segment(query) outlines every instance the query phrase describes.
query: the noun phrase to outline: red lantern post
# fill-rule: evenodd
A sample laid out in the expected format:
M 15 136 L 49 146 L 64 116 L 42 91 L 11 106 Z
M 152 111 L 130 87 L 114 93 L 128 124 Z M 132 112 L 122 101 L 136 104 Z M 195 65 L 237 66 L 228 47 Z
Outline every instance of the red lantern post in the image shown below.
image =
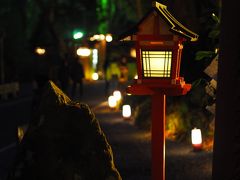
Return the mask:
M 151 131 L 152 135 L 152 180 L 165 180 L 165 117 L 166 95 L 174 96 L 185 95 L 190 90 L 191 85 L 185 83 L 184 78 L 179 76 L 180 72 L 181 57 L 183 46 L 183 42 L 187 40 L 195 41 L 198 39 L 198 35 L 186 28 L 171 15 L 166 6 L 157 2 L 153 2 L 152 8 L 133 29 L 129 30 L 119 38 L 124 41 L 135 41 L 137 68 L 138 77 L 132 85 L 127 88 L 128 93 L 136 95 L 152 95 L 152 116 L 151 114 L 152 127 Z
M 151 131 L 152 135 L 152 179 L 155 180 L 164 180 L 165 178 L 165 112 L 166 98 L 165 94 L 160 93 L 156 93 L 152 95 L 152 127 Z

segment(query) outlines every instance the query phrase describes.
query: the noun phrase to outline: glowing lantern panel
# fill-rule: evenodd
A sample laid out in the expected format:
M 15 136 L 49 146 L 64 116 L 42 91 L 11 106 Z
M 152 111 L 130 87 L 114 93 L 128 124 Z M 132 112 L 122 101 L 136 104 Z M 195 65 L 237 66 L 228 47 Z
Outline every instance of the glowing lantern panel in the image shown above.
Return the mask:
M 143 73 L 144 77 L 170 77 L 171 73 L 171 69 L 172 53 L 171 51 L 142 51 L 143 70 Z

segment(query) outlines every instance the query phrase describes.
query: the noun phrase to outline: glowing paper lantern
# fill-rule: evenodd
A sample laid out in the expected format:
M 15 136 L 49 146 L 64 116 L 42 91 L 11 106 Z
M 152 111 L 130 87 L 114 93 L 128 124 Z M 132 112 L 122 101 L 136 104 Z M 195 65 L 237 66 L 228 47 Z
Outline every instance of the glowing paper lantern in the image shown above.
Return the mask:
M 108 104 L 110 108 L 115 108 L 117 105 L 117 101 L 115 97 L 113 96 L 109 96 L 108 100 Z
M 116 99 L 118 101 L 122 100 L 121 99 L 121 92 L 117 90 L 116 89 L 113 93 L 113 95 Z
M 122 116 L 125 118 L 130 118 L 131 116 L 131 109 L 130 105 L 123 105 L 122 110 Z
M 191 135 L 192 143 L 194 150 L 201 150 L 202 146 L 202 137 L 201 130 L 196 128 L 194 128 L 193 130 L 192 128 Z

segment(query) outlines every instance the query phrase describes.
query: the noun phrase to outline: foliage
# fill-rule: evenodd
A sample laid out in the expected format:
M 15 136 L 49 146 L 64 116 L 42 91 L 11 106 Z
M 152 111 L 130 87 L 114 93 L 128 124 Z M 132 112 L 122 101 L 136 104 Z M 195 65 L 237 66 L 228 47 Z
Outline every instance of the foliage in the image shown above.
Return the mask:
M 141 7 L 139 7 L 133 2 L 129 0 L 125 1 L 126 0 L 117 0 L 119 1 L 112 0 L 108 0 L 108 4 L 102 3 L 106 1 L 101 0 L 97 0 L 97 8 L 98 28 L 98 32 L 101 33 L 105 33 L 110 32 L 110 33 L 118 35 L 122 33 L 130 28 L 139 20 L 137 16 L 137 8 L 140 8 L 140 11 L 146 12 L 151 6 L 151 2 L 150 4 L 148 0 L 141 1 Z
M 149 115 L 151 114 L 151 103 L 149 98 L 146 99 L 146 100 L 141 103 L 137 106 L 135 108 L 133 118 L 134 116 L 135 121 L 135 125 L 139 127 L 141 129 L 150 130 L 151 126 L 151 119 Z
M 213 58 L 215 54 L 215 52 L 211 51 L 198 51 L 196 54 L 195 60 L 202 60 L 208 58 Z
M 213 135 L 213 115 L 204 108 L 213 100 L 212 97 L 205 93 L 205 86 L 209 82 L 202 80 L 193 85 L 192 89 L 187 95 L 178 97 L 167 97 L 166 116 L 166 137 L 172 139 L 179 141 L 189 141 L 190 134 L 191 130 L 195 127 L 202 129 L 203 135 L 204 137 L 208 137 Z M 141 129 L 148 130 L 148 132 L 151 128 L 151 100 L 150 96 L 135 96 L 125 96 L 124 103 L 130 104 L 133 110 L 133 116 L 135 125 Z
M 195 60 L 207 60 L 212 59 L 218 52 L 215 50 L 218 49 L 218 43 L 220 31 L 220 19 L 213 13 L 212 12 L 211 19 L 213 21 L 210 21 L 206 28 L 206 31 L 208 31 L 208 38 L 214 43 L 209 47 L 209 50 L 200 50 L 196 53 Z
M 196 81 L 192 84 L 192 88 L 191 90 L 188 94 L 187 96 L 190 104 L 195 107 L 206 107 L 207 104 L 211 101 L 212 97 L 211 97 L 206 93 L 205 88 L 208 83 L 206 80 L 202 79 L 198 80 L 200 81 Z
M 219 45 L 220 25 L 220 14 L 219 12 L 219 17 L 214 13 L 212 13 L 211 16 L 210 22 L 206 28 L 209 29 L 208 33 L 208 37 L 211 41 L 212 42 L 211 46 L 208 47 L 208 50 L 200 50 L 196 53 L 195 60 L 198 60 L 211 62 L 215 57 L 218 53 L 219 49 Z M 206 107 L 211 106 L 214 102 L 215 104 L 216 94 L 216 89 L 212 88 L 210 83 L 205 79 L 204 78 L 200 78 L 193 83 L 194 91 L 192 91 L 191 102 L 198 101 L 206 111 Z M 209 144 L 205 146 L 212 146 L 212 142 L 214 131 L 214 114 L 209 114 L 208 116 L 208 120 L 204 121 L 199 125 L 198 126 L 202 125 L 204 127 L 202 127 L 206 135 L 210 141 L 206 144 Z M 218 7 L 220 10 L 221 6 L 221 1 L 218 2 L 219 7 Z
M 216 23 L 212 26 L 211 30 L 208 35 L 210 37 L 208 38 L 214 39 L 218 39 L 220 34 L 220 20 L 213 12 L 212 15 L 212 20 Z
M 212 122 L 212 116 L 205 108 L 207 104 L 211 101 L 211 97 L 205 93 L 205 86 L 206 82 L 201 80 L 197 86 L 193 86 L 191 91 L 186 95 L 182 97 L 168 97 L 167 112 L 166 133 L 168 138 L 174 139 L 180 141 L 188 141 L 190 136 L 189 136 L 192 129 L 196 127 L 201 129 L 205 137 L 211 135 L 210 129 L 211 131 L 210 125 Z
M 104 34 L 109 33 L 109 21 L 111 20 L 116 8 L 114 3 L 110 3 L 112 2 L 108 0 L 97 0 L 97 9 L 96 7 L 97 14 L 97 18 L 99 23 L 98 30 L 99 33 Z
M 167 107 L 166 127 L 166 137 L 171 139 L 178 140 L 186 139 L 186 137 L 184 137 L 188 134 L 188 130 L 192 127 L 190 127 L 189 115 L 189 110 L 187 104 L 183 102 L 178 102 L 180 103 L 175 103 L 173 104 L 169 107 Z

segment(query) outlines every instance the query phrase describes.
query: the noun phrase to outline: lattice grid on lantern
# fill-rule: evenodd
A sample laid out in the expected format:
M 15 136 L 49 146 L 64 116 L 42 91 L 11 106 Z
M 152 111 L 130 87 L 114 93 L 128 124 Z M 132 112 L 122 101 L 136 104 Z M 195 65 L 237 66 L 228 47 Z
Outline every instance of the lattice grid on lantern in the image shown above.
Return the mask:
M 142 54 L 143 70 L 143 76 L 146 77 L 170 77 L 171 73 L 171 67 L 172 55 L 172 51 L 167 51 L 145 50 L 141 50 Z

